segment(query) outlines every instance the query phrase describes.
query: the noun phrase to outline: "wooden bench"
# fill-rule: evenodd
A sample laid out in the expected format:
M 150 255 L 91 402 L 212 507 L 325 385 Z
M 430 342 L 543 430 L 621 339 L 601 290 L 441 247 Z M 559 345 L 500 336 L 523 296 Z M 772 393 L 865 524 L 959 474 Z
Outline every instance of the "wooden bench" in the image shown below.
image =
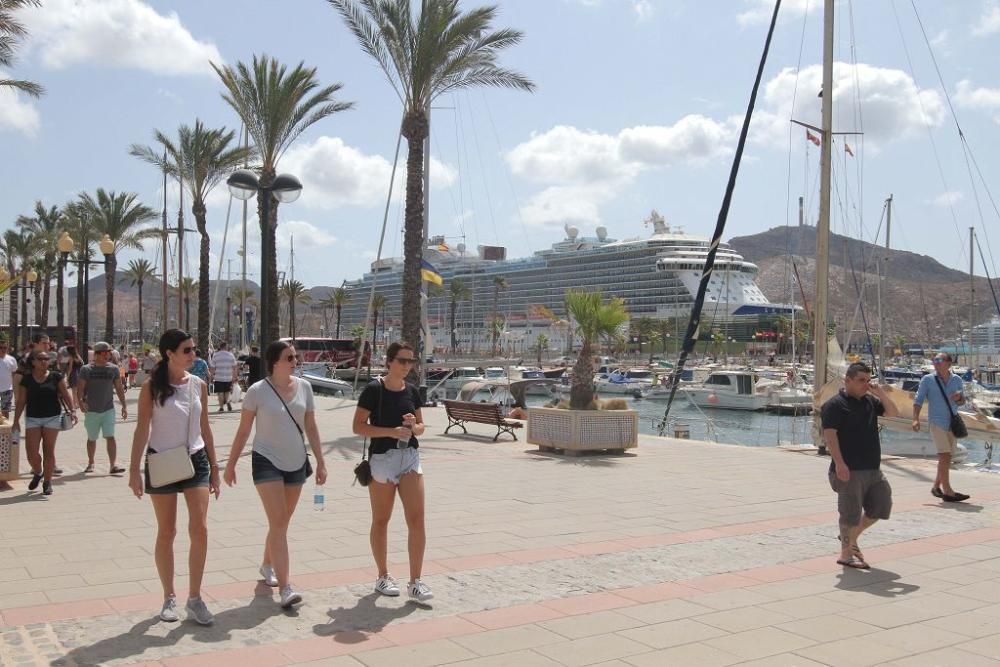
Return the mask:
M 464 425 L 470 422 L 487 424 L 496 426 L 498 430 L 492 441 L 496 442 L 502 433 L 509 433 L 517 442 L 517 437 L 513 429 L 524 427 L 522 423 L 505 419 L 500 412 L 500 406 L 496 403 L 486 403 L 449 400 L 443 400 L 449 424 L 444 433 L 447 434 L 452 427 L 460 426 L 467 435 L 468 432 Z

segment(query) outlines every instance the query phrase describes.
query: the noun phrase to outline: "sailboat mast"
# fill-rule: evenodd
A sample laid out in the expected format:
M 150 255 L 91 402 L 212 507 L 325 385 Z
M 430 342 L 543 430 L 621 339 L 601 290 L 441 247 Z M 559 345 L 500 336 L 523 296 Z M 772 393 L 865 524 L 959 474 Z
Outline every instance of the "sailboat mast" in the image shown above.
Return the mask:
M 970 290 L 970 312 L 968 340 L 967 346 L 968 354 L 968 358 L 967 362 L 970 367 L 974 365 L 973 356 L 972 340 L 973 336 L 973 328 L 975 325 L 975 294 L 974 271 L 974 256 L 975 238 L 974 227 L 969 227 L 969 254 L 970 262 L 969 266 Z
M 834 32 L 834 0 L 824 0 L 823 80 L 822 95 L 820 191 L 820 206 L 816 246 L 816 294 L 814 306 L 815 320 L 815 386 L 818 391 L 827 381 L 827 365 L 828 347 L 827 324 L 829 268 L 830 205 L 832 164 L 833 60 Z
M 887 264 L 889 260 L 890 237 L 892 204 L 893 198 L 891 193 L 886 201 L 886 227 L 885 246 L 886 252 L 881 263 L 880 277 L 878 285 L 879 293 L 879 363 L 882 368 L 877 371 L 880 377 L 884 379 L 884 369 L 886 365 L 885 359 L 886 343 L 886 334 L 884 316 L 882 305 L 882 298 L 883 284 L 887 277 Z
M 167 168 L 163 169 L 163 200 L 162 223 L 162 274 L 161 297 L 161 331 L 165 330 L 169 328 L 168 317 L 169 308 L 168 295 L 168 247 L 169 243 L 167 213 Z M 163 159 L 166 166 L 167 154 L 165 150 Z M 145 340 L 144 336 L 140 336 Z

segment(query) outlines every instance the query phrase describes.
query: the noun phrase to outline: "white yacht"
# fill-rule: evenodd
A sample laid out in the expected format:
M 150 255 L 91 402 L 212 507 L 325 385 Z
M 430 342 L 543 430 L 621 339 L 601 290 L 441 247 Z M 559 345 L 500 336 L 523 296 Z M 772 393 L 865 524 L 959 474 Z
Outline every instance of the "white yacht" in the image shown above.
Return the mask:
M 691 403 L 701 408 L 717 408 L 755 411 L 764 410 L 768 404 L 768 394 L 757 390 L 758 375 L 751 371 L 720 370 L 711 373 L 703 382 L 690 385 L 683 385 L 678 388 L 678 394 L 686 396 Z

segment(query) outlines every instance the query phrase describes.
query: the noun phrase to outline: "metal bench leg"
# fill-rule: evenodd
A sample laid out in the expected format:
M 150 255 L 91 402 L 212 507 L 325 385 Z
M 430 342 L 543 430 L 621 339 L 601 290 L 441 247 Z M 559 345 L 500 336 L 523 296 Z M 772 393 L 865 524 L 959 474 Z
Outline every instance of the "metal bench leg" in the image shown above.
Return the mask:
M 457 426 L 463 428 L 463 432 L 466 434 L 468 433 L 466 427 L 465 429 L 464 423 L 460 420 L 455 420 L 449 417 L 449 424 L 444 433 L 444 434 L 448 434 L 448 433 L 452 427 Z

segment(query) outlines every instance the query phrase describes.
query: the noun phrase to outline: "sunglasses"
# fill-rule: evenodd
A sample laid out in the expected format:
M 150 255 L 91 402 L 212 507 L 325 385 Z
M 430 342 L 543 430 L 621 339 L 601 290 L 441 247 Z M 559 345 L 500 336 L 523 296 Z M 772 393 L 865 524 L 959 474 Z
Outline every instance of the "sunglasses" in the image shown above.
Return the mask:
M 410 365 L 416 363 L 416 359 L 413 357 L 396 357 L 392 360 L 405 365 Z
M 289 362 L 294 363 L 298 361 L 300 357 L 296 354 L 297 355 L 289 355 L 284 358 L 285 361 Z
M 194 346 L 188 346 L 181 348 L 180 351 L 183 354 L 189 354 L 194 352 L 195 348 Z
M 936 358 L 932 360 L 932 363 L 936 364 L 943 363 L 948 363 L 948 360 L 943 358 Z

